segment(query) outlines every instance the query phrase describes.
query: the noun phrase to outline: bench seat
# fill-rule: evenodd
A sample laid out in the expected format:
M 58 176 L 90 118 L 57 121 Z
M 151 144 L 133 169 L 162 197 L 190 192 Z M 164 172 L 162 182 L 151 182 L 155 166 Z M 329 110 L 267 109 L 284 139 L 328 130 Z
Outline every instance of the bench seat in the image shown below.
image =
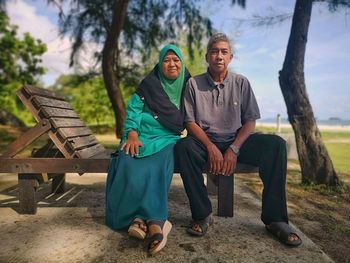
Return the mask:
M 91 131 L 79 117 L 68 102 L 61 96 L 51 91 L 30 86 L 25 86 L 17 91 L 17 95 L 28 109 L 33 115 L 37 122 L 35 126 L 24 133 L 12 143 L 8 146 L 6 151 L 0 157 L 0 173 L 14 173 L 18 174 L 19 187 L 19 199 L 20 213 L 31 214 L 36 214 L 37 203 L 35 197 L 35 192 L 39 182 L 46 182 L 50 179 L 53 179 L 52 188 L 53 193 L 59 193 L 64 191 L 65 173 L 77 173 L 81 175 L 85 173 L 107 173 L 110 160 L 111 151 L 106 149 L 100 144 Z M 233 216 L 233 176 L 219 176 L 207 175 L 207 182 L 208 194 L 218 194 L 218 216 Z M 19 152 L 43 134 L 48 134 L 50 139 L 46 145 L 32 154 L 32 158 L 14 158 Z M 257 172 L 257 168 L 248 165 L 238 164 L 235 173 L 246 173 Z

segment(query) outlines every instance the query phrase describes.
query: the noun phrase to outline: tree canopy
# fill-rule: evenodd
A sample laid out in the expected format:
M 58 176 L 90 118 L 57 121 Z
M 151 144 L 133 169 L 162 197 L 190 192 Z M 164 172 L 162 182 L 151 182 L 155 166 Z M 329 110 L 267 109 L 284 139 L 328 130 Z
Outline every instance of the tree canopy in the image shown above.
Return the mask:
M 0 84 L 3 85 L 10 83 L 14 81 L 24 84 L 32 84 L 38 81 L 38 77 L 45 73 L 45 69 L 40 64 L 42 61 L 41 56 L 47 49 L 46 45 L 41 40 L 33 38 L 29 33 L 25 33 L 22 40 L 17 36 L 17 26 L 10 25 L 8 16 L 4 11 L 0 11 L 0 70 L 1 73 L 0 78 Z
M 187 33 L 187 45 L 192 59 L 194 46 L 201 47 L 201 42 L 204 36 L 209 35 L 212 29 L 211 21 L 201 16 L 196 0 L 167 1 L 163 0 L 129 0 L 128 4 L 121 35 L 119 42 L 120 51 L 128 57 L 128 61 L 132 60 L 142 62 L 149 58 L 150 51 L 154 48 L 159 48 L 164 41 L 178 42 L 178 36 L 183 33 Z M 113 12 L 114 1 L 106 0 L 63 0 L 68 6 L 67 10 L 60 8 L 59 14 L 60 18 L 59 25 L 61 34 L 71 36 L 74 41 L 71 54 L 71 64 L 77 63 L 79 57 L 79 51 L 85 47 L 84 43 L 90 42 L 99 43 L 104 43 L 107 35 L 110 29 Z M 97 52 L 95 56 L 98 62 L 103 58 L 101 52 Z M 48 0 L 52 4 L 57 2 Z
M 18 37 L 17 26 L 10 24 L 9 18 L 4 10 L 0 9 L 0 92 L 0 108 L 6 110 L 27 121 L 31 119 L 30 115 L 22 112 L 23 107 L 15 98 L 15 92 L 22 84 L 34 84 L 39 81 L 39 77 L 45 73 L 45 69 L 41 64 L 42 61 L 41 56 L 45 53 L 47 49 L 46 45 L 41 40 L 33 38 L 28 32 L 24 34 L 23 38 Z

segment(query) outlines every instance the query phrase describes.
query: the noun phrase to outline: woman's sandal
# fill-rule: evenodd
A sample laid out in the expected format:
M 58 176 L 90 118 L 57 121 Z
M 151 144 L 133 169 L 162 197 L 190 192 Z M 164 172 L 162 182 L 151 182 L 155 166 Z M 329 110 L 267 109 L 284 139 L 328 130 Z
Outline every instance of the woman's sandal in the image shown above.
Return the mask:
M 147 229 L 146 231 L 143 230 L 141 226 L 143 225 L 146 226 L 146 230 L 147 228 L 147 226 L 145 221 L 139 218 L 135 218 L 129 228 L 128 231 L 129 236 L 134 237 L 141 240 L 145 239 L 145 238 L 147 234 Z
M 151 236 L 150 235 L 150 240 L 148 248 L 148 250 L 151 256 L 153 256 L 164 248 L 167 242 L 167 237 L 170 231 L 171 231 L 172 225 L 167 219 L 164 223 L 164 221 L 151 221 L 148 223 L 149 227 L 149 229 L 153 226 L 151 225 L 156 225 L 160 227 L 162 231 L 162 233 L 156 233 Z
M 288 224 L 285 222 L 272 222 L 271 224 L 267 226 L 268 225 L 265 226 L 266 230 L 276 237 L 280 242 L 284 244 L 292 247 L 296 247 L 302 244 L 302 242 L 301 238 L 297 235 L 295 230 Z M 289 238 L 291 234 L 296 236 L 299 239 L 295 240 L 289 240 Z
M 190 226 L 190 227 L 186 229 L 187 233 L 188 233 L 191 235 L 199 237 L 203 236 L 207 233 L 209 226 L 213 225 L 214 221 L 212 216 L 210 214 L 209 216 L 202 220 L 195 220 L 191 221 Z M 196 226 L 199 226 L 200 230 L 201 231 L 196 230 Z

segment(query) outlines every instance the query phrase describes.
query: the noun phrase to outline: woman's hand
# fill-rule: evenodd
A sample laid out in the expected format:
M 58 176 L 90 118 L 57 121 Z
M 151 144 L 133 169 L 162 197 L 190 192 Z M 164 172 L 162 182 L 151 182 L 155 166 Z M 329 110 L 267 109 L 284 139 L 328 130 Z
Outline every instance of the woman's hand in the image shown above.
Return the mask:
M 136 131 L 131 131 L 128 133 L 128 137 L 125 143 L 122 145 L 121 150 L 125 150 L 125 154 L 129 154 L 129 151 L 132 158 L 135 154 L 138 155 L 139 153 L 139 147 L 142 147 L 143 145 L 141 141 L 139 140 L 138 135 Z

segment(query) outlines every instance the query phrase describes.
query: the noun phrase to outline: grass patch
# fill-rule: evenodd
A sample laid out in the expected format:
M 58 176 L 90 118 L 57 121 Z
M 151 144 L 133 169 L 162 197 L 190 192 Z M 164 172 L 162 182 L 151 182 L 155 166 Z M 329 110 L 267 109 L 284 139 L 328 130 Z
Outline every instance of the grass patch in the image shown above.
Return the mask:
M 330 224 L 328 227 L 332 230 L 336 232 L 339 232 L 345 234 L 350 234 L 350 227 L 347 226 L 342 224 Z
M 312 183 L 310 184 L 301 184 L 301 187 L 305 190 L 309 191 L 313 191 L 317 192 L 322 195 L 327 196 L 333 196 L 335 195 L 344 193 L 346 189 L 346 186 L 344 185 L 340 186 L 336 186 L 332 187 L 324 185 L 316 185 Z
M 322 139 L 325 140 L 343 139 L 350 139 L 350 132 L 344 131 L 325 131 L 321 132 Z
M 263 126 L 257 125 L 255 129 L 256 132 L 260 132 L 264 133 L 275 134 L 276 132 L 276 128 L 274 127 L 267 126 Z M 292 128 L 281 128 L 281 133 L 293 133 L 293 132 Z
M 349 160 L 350 152 L 350 143 L 344 142 L 325 142 L 325 144 L 331 158 L 337 172 L 339 173 L 343 173 L 350 174 L 350 164 Z

